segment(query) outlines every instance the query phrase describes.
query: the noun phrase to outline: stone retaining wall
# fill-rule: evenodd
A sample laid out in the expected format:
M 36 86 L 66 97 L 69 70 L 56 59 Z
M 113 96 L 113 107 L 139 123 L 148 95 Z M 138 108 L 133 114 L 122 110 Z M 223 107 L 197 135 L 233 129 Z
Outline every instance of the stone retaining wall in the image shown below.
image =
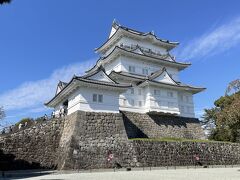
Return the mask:
M 55 168 L 57 165 L 56 158 L 58 155 L 58 149 L 59 141 L 61 137 L 61 131 L 64 119 L 54 119 L 50 121 L 46 121 L 42 123 L 37 123 L 31 127 L 23 130 L 21 130 L 15 133 L 4 136 L 0 136 L 0 156 L 2 161 L 4 159 L 4 162 L 1 161 L 0 163 L 6 163 L 5 167 L 6 166 L 10 166 L 9 169 L 19 169 L 24 168 L 24 166 L 36 168 Z M 12 167 L 11 164 L 17 162 L 19 167 Z M 4 157 L 4 153 L 8 155 Z
M 200 142 L 170 142 L 148 141 L 133 141 L 132 143 L 136 153 L 137 158 L 139 165 L 144 167 L 173 166 L 183 166 L 206 165 L 233 165 L 240 164 L 240 144 L 234 143 L 226 143 L 210 142 L 206 143 Z
M 129 140 L 128 137 L 157 137 L 166 135 L 160 131 L 162 129 L 171 136 L 170 130 L 174 131 L 172 133 L 178 133 L 181 138 L 184 132 L 181 128 L 185 128 L 192 127 L 192 132 L 195 125 L 198 130 L 197 122 L 185 121 L 186 127 L 181 121 L 177 127 L 172 127 L 172 122 L 176 123 L 176 119 L 172 120 L 163 119 L 159 117 L 161 125 L 157 124 L 157 117 L 153 117 L 149 115 L 131 114 L 125 112 L 121 113 L 98 113 L 77 111 L 64 119 L 56 119 L 38 124 L 26 129 L 4 137 L 0 137 L 0 160 L 6 160 L 11 157 L 11 164 L 21 161 L 30 165 L 34 164 L 36 168 L 79 169 L 86 169 L 111 168 L 117 165 L 122 167 L 173 166 L 195 165 L 196 163 L 200 163 L 204 165 L 211 165 L 240 164 L 240 145 L 235 143 L 212 143 L 174 142 L 144 141 Z M 151 123 L 147 124 L 148 119 Z M 165 122 L 164 127 L 161 123 Z M 153 126 L 149 124 L 155 123 Z M 198 162 L 195 158 L 199 158 Z
M 190 118 L 175 116 L 165 115 L 158 113 L 144 114 L 129 112 L 122 112 L 123 116 L 123 118 L 126 130 L 129 138 L 149 138 L 172 137 L 180 138 L 195 139 L 205 139 L 205 136 L 202 128 L 198 119 L 196 118 Z
M 129 143 L 125 130 L 123 123 L 122 116 L 120 113 L 104 113 L 82 112 L 80 111 L 76 113 L 69 116 L 67 122 L 65 122 L 69 125 L 64 126 L 63 135 L 60 144 L 60 149 L 62 149 L 63 156 L 66 156 L 63 161 L 60 161 L 59 166 L 62 169 L 78 169 L 101 168 L 108 168 L 113 167 L 114 163 L 117 162 L 123 166 L 136 166 L 136 159 L 134 154 L 134 150 L 131 143 Z M 107 161 L 109 154 L 114 154 L 114 161 Z M 70 127 L 74 126 L 74 128 Z

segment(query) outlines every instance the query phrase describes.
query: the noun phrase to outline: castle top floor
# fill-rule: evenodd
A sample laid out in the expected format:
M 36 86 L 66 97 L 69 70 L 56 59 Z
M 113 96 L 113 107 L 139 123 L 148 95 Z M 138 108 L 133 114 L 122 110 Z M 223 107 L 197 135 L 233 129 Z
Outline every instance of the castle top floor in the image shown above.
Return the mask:
M 138 46 L 145 51 L 153 53 L 157 55 L 164 55 L 168 54 L 170 50 L 176 47 L 179 43 L 177 42 L 172 42 L 167 40 L 161 39 L 156 36 L 153 31 L 145 33 L 122 26 L 114 21 L 112 25 L 111 31 L 109 37 L 104 44 L 103 44 L 98 48 L 96 48 L 96 52 L 104 56 L 108 55 L 114 48 L 114 47 L 119 46 L 133 48 L 136 46 Z

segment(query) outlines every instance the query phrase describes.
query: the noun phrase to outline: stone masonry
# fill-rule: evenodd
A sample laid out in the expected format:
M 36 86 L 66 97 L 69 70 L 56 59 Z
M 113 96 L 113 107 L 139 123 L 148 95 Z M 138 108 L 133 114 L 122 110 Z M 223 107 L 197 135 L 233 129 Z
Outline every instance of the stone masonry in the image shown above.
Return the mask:
M 123 116 L 123 118 L 126 130 L 129 138 L 150 138 L 173 137 L 179 138 L 196 139 L 205 139 L 204 133 L 202 128 L 201 127 L 199 120 L 195 118 L 188 118 L 176 116 L 164 115 L 157 113 L 142 114 L 130 112 L 122 112 Z
M 126 112 L 116 113 L 99 113 L 78 111 L 62 119 L 55 119 L 37 124 L 29 128 L 7 136 L 0 137 L 0 158 L 9 154 L 17 160 L 21 160 L 30 164 L 37 164 L 36 168 L 40 168 L 77 169 L 86 169 L 111 168 L 115 166 L 130 167 L 178 166 L 202 164 L 203 165 L 211 165 L 240 164 L 240 145 L 236 143 L 216 143 L 210 142 L 206 143 L 190 142 L 167 142 L 144 140 L 130 140 L 129 137 L 144 137 L 148 138 L 165 136 L 182 137 L 198 138 L 202 136 L 199 127 L 199 122 L 195 119 L 188 119 L 172 117 L 162 117 L 156 114 L 152 115 L 132 114 Z M 196 135 L 192 132 L 196 131 Z M 22 166 L 17 168 L 23 168 Z
M 16 160 L 22 160 L 23 164 L 19 164 L 19 166 L 23 166 L 24 163 L 35 164 L 36 167 L 41 168 L 41 167 L 46 168 L 56 168 L 57 164 L 56 160 L 58 156 L 57 150 L 58 152 L 59 141 L 61 137 L 61 133 L 62 127 L 64 120 L 62 119 L 54 119 L 50 121 L 46 121 L 39 123 L 37 123 L 31 127 L 9 135 L 7 136 L 0 137 L 0 150 L 5 154 L 10 154 L 14 156 Z M 22 167 L 16 167 L 17 169 Z

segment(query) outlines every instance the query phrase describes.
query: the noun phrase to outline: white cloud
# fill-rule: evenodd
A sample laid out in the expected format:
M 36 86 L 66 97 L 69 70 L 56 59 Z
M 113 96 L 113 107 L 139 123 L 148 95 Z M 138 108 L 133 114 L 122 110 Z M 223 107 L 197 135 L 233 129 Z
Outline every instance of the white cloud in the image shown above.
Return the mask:
M 179 57 L 187 59 L 203 58 L 207 56 L 211 56 L 217 54 L 222 53 L 235 46 L 240 43 L 240 17 L 236 17 L 238 18 L 235 18 L 229 22 L 217 27 L 211 31 L 207 33 L 206 33 L 199 38 L 197 38 L 187 44 L 187 46 L 182 49 L 181 53 L 177 53 Z
M 95 60 L 90 60 L 88 61 L 69 65 L 56 70 L 51 74 L 49 78 L 44 79 L 32 82 L 26 82 L 14 89 L 8 91 L 2 94 L 0 94 L 0 101 L 1 105 L 3 105 L 6 111 L 11 110 L 19 110 L 24 109 L 28 111 L 29 112 L 38 112 L 47 110 L 43 108 L 43 103 L 52 98 L 54 95 L 58 81 L 60 80 L 68 82 L 72 77 L 74 74 L 79 75 L 83 74 L 84 72 L 90 68 L 94 64 Z

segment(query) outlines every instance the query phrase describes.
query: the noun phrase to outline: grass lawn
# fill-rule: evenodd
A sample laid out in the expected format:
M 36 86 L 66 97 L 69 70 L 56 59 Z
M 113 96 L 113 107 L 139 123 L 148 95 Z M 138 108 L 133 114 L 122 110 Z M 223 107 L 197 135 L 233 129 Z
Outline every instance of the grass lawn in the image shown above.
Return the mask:
M 187 139 L 183 138 L 167 137 L 164 137 L 160 138 L 133 138 L 128 140 L 135 141 L 157 141 L 172 142 L 203 142 L 210 143 L 208 142 L 217 143 L 231 143 L 233 142 L 219 141 L 208 140 L 198 139 Z

